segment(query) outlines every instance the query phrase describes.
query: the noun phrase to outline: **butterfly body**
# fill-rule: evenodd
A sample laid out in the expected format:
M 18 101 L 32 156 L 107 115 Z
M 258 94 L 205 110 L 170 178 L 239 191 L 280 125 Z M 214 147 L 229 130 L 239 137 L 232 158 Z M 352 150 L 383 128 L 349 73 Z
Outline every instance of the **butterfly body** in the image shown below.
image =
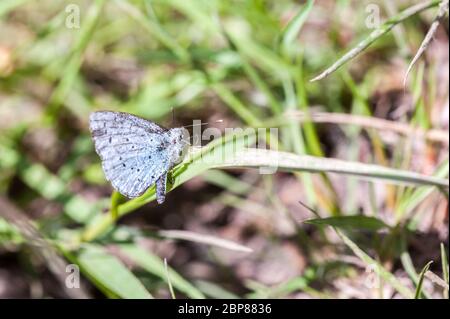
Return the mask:
M 102 160 L 102 166 L 106 177 L 117 191 L 128 198 L 132 198 L 140 196 L 152 185 L 156 183 L 156 195 L 158 203 L 164 203 L 167 174 L 172 167 L 181 161 L 188 144 L 186 137 L 186 130 L 182 128 L 166 129 L 152 122 L 127 113 L 107 111 L 101 111 L 90 114 L 90 128 L 96 151 Z

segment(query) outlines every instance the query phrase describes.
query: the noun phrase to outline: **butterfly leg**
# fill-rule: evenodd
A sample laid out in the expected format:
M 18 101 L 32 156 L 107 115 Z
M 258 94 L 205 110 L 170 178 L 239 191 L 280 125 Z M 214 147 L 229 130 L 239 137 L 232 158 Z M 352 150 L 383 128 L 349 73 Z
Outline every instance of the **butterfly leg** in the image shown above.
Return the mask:
M 156 182 L 156 197 L 158 204 L 162 204 L 165 201 L 166 187 L 167 174 L 163 174 Z

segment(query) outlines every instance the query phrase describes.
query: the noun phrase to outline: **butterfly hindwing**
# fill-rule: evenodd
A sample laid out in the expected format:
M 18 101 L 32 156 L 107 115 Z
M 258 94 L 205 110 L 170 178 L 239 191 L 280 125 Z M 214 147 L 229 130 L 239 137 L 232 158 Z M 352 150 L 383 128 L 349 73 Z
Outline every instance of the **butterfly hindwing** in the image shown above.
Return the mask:
M 126 113 L 113 112 L 107 111 L 93 112 L 90 117 L 90 127 L 95 146 L 96 151 L 102 159 L 102 166 L 107 179 L 111 182 L 114 188 L 122 194 L 130 198 L 136 197 L 140 195 L 161 176 L 166 173 L 169 166 L 166 150 L 160 147 L 163 142 L 166 130 L 156 124 L 151 122 Z

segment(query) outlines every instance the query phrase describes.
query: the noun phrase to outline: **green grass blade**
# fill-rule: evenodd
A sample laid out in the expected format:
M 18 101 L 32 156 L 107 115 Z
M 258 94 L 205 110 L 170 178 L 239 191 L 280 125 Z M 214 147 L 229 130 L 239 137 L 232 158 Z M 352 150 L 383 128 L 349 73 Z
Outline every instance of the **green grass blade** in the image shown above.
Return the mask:
M 115 220 L 118 218 L 118 206 L 123 198 L 123 197 L 119 192 L 115 191 L 114 190 L 111 196 L 111 204 L 110 211 L 112 219 Z
M 390 227 L 381 220 L 377 218 L 365 216 L 341 216 L 339 217 L 333 217 L 317 219 L 312 219 L 304 221 L 307 224 L 332 226 L 342 228 L 367 230 L 375 231 L 386 228 Z
M 78 72 L 83 60 L 83 54 L 89 42 L 92 38 L 103 8 L 105 0 L 97 0 L 92 3 L 87 13 L 85 20 L 83 23 L 75 42 L 70 56 L 65 66 L 63 71 L 61 71 L 62 76 L 58 85 L 51 95 L 46 112 L 48 120 L 53 121 L 60 107 L 64 101 L 77 78 Z
M 296 14 L 289 22 L 286 27 L 283 31 L 282 38 L 282 43 L 285 53 L 291 51 L 292 44 L 295 42 L 302 27 L 309 15 L 312 9 L 314 4 L 314 0 L 308 0 L 305 6 L 300 9 Z
M 176 40 L 164 30 L 161 27 L 157 22 L 153 21 L 144 15 L 141 11 L 128 1 L 120 0 L 115 0 L 116 4 L 125 12 L 129 15 L 147 31 L 151 35 L 155 37 L 159 41 L 173 52 L 182 62 L 187 63 L 190 61 L 190 55 L 188 51 L 176 42 Z
M 417 285 L 415 294 L 414 298 L 417 299 L 421 298 L 422 293 L 421 293 L 423 282 L 425 275 L 433 261 L 429 261 L 424 267 L 420 273 L 419 276 L 418 284 Z
M 387 33 L 396 25 L 415 15 L 420 12 L 439 5 L 440 0 L 435 0 L 416 4 L 407 9 L 403 11 L 399 14 L 394 17 L 390 18 L 389 20 L 373 31 L 365 39 L 360 42 L 352 49 L 346 53 L 332 65 L 324 71 L 309 81 L 311 82 L 320 80 L 328 76 L 334 72 L 347 62 L 353 59 L 368 47 L 374 42 Z
M 261 125 L 261 121 L 233 94 L 226 86 L 221 83 L 216 83 L 212 85 L 212 88 L 217 95 L 244 121 L 249 125 L 256 127 Z
M 409 253 L 405 251 L 401 255 L 401 260 L 403 267 L 415 285 L 417 286 L 419 282 L 419 276 L 417 273 L 410 255 Z M 432 297 L 431 295 L 424 291 L 422 292 L 427 299 L 431 299 Z

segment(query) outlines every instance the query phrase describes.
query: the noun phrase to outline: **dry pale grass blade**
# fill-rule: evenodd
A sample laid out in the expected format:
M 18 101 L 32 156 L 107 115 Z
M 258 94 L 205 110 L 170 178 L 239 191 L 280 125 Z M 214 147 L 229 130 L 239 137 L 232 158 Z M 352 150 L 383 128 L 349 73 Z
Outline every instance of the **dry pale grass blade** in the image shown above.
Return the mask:
M 170 293 L 172 299 L 176 299 L 176 298 L 173 287 L 171 281 L 168 268 L 167 260 L 168 259 L 164 258 L 164 265 L 165 273 L 167 280 L 168 285 Z
M 63 258 L 62 259 L 56 250 L 42 235 L 36 228 L 31 220 L 27 216 L 27 214 L 14 205 L 7 199 L 3 197 L 0 197 L 0 216 L 4 218 L 9 223 L 15 226 L 26 240 L 26 242 L 36 254 L 40 256 L 45 262 L 48 268 L 59 282 L 62 288 L 69 297 L 78 299 L 81 298 L 85 299 L 90 297 L 89 293 L 81 286 L 77 289 L 72 289 L 66 288 L 66 270 L 68 265 Z
M 334 72 L 343 65 L 358 55 L 378 39 L 390 31 L 394 26 L 419 13 L 430 8 L 435 6 L 439 4 L 439 1 L 434 0 L 421 3 L 414 5 L 406 9 L 399 14 L 397 16 L 393 17 L 369 34 L 370 35 L 360 42 L 352 49 L 346 53 L 332 65 L 324 71 L 309 81 L 312 82 L 320 80 L 328 76 Z
M 428 270 L 425 274 L 426 279 L 427 278 L 435 284 L 447 290 L 449 290 L 449 285 L 442 279 L 439 276 L 432 272 L 433 271 Z
M 253 250 L 247 247 L 225 239 L 209 235 L 201 234 L 193 232 L 188 231 L 176 230 L 164 230 L 158 232 L 159 235 L 166 238 L 178 240 L 185 240 L 205 244 L 218 247 L 240 252 L 251 253 Z
M 440 24 L 445 17 L 448 13 L 449 7 L 449 0 L 443 0 L 439 6 L 439 10 L 434 20 L 427 33 L 418 50 L 408 67 L 406 73 L 404 77 L 403 84 L 406 88 L 406 82 L 409 74 L 415 64 L 423 54 L 430 44 Z
M 436 129 L 425 130 L 418 127 L 413 127 L 408 124 L 367 116 L 339 113 L 316 112 L 307 114 L 307 113 L 299 111 L 291 111 L 286 113 L 285 112 L 285 117 L 290 119 L 294 118 L 301 122 L 327 123 L 334 124 L 354 125 L 366 128 L 376 129 L 382 131 L 391 131 L 405 136 L 409 138 L 421 138 L 432 142 L 436 142 L 448 145 L 449 143 L 449 134 L 447 131 Z

